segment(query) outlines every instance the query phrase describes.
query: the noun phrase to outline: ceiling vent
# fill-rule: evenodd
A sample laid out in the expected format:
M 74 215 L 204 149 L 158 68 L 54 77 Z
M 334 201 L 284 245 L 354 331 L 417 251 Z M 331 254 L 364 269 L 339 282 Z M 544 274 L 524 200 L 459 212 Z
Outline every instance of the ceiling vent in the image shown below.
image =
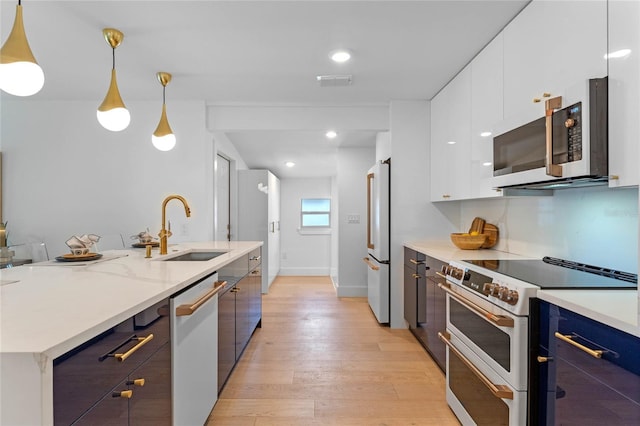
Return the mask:
M 344 86 L 348 86 L 352 84 L 352 75 L 320 75 L 316 77 L 317 81 L 321 87 L 331 87 Z

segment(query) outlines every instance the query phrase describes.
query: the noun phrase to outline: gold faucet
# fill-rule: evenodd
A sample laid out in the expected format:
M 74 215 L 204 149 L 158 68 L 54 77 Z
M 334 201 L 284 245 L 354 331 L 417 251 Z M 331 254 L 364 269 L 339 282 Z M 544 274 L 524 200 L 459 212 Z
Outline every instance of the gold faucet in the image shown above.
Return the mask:
M 165 226 L 166 222 L 166 206 L 169 201 L 173 199 L 179 199 L 183 204 L 185 209 L 186 217 L 190 217 L 190 208 L 186 200 L 182 196 L 178 195 L 170 195 L 163 201 L 162 206 L 162 228 L 159 234 L 160 240 L 160 254 L 162 255 L 167 254 L 168 239 L 172 234 L 169 227 L 168 231 Z

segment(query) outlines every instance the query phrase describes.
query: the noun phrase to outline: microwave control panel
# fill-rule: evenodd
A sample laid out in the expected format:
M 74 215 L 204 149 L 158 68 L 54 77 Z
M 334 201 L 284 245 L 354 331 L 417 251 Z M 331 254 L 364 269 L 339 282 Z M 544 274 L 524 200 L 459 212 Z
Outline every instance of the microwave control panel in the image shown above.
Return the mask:
M 561 146 L 554 146 L 554 157 L 559 153 L 564 158 L 553 158 L 556 164 L 568 162 L 578 161 L 582 159 L 582 108 L 581 101 L 558 111 L 554 114 L 554 132 L 561 132 L 561 137 L 554 137 L 554 144 L 560 142 Z

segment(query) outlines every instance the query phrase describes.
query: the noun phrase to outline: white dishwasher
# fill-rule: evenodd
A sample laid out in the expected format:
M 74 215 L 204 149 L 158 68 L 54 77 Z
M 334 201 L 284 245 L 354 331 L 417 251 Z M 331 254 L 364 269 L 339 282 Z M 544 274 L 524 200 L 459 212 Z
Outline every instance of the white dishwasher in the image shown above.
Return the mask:
M 218 313 L 217 272 L 203 279 L 170 299 L 172 359 L 172 424 L 176 426 L 193 425 L 204 425 L 217 400 L 217 393 Z

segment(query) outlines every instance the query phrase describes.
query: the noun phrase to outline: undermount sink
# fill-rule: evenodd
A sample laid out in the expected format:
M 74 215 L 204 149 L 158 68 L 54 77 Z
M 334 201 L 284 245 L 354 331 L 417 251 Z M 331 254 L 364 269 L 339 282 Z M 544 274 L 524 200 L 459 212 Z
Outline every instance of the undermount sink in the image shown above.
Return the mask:
M 180 255 L 168 258 L 162 259 L 160 260 L 167 261 L 207 261 L 223 254 L 227 253 L 227 251 L 194 251 L 186 253 Z

